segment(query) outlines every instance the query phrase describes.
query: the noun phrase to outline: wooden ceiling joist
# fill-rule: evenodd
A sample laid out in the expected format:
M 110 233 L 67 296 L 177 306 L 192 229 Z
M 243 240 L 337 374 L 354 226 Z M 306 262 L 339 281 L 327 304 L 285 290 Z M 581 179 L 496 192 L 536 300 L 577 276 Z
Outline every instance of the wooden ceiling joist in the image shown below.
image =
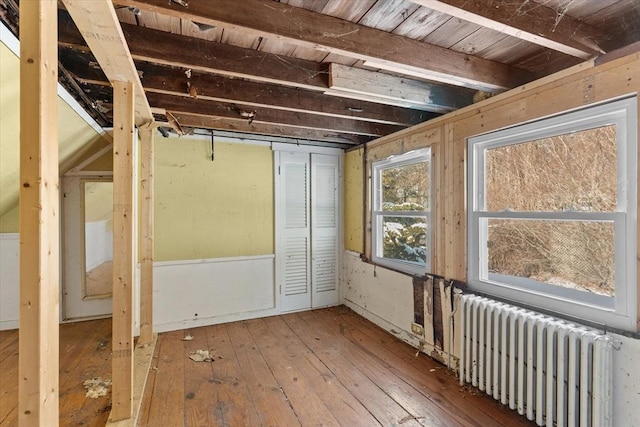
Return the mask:
M 510 2 L 490 0 L 410 0 L 415 3 L 436 11 L 462 19 L 510 36 L 518 38 L 554 50 L 583 59 L 590 58 L 605 52 L 598 46 L 597 41 L 604 38 L 600 31 L 596 28 L 565 14 L 560 14 L 555 10 L 541 4 L 534 3 L 528 6 L 526 2 Z
M 365 95 L 374 95 L 378 97 L 409 104 L 430 111 L 445 113 L 472 104 L 476 90 L 459 87 L 448 87 L 415 80 L 400 78 L 386 74 L 337 64 L 330 64 L 329 71 L 329 87 L 333 90 L 345 91 Z
M 224 102 L 211 102 L 201 99 L 194 99 L 176 96 L 153 93 L 148 93 L 147 98 L 152 106 L 174 112 L 197 114 L 232 120 L 244 121 L 250 123 L 278 124 L 284 126 L 310 128 L 326 131 L 378 137 L 404 129 L 404 126 L 392 125 L 323 116 L 306 113 L 290 112 L 262 107 L 255 107 Z
M 118 3 L 145 11 L 155 12 L 208 25 L 242 31 L 255 36 L 278 39 L 295 45 L 322 50 L 332 53 L 403 68 L 422 74 L 426 78 L 445 83 L 485 90 L 498 91 L 518 86 L 531 78 L 529 74 L 517 68 L 457 52 L 319 13 L 277 2 L 257 0 L 244 0 L 240 2 L 233 0 L 193 0 L 185 6 L 164 0 L 119 0 Z
M 138 126 L 153 122 L 153 117 L 150 107 L 147 101 L 124 35 L 122 31 L 111 0 L 62 0 L 65 6 L 90 49 L 93 53 L 110 82 L 132 82 L 134 90 L 135 120 Z
M 381 136 L 404 129 L 407 126 L 394 125 L 318 115 L 307 113 L 285 111 L 264 107 L 256 107 L 235 103 L 210 101 L 205 99 L 195 99 L 178 95 L 162 94 L 148 91 L 147 98 L 151 106 L 152 112 L 164 115 L 166 111 L 203 115 L 208 115 L 216 119 L 228 119 L 226 120 L 254 123 L 277 124 L 283 127 L 306 127 L 310 129 L 366 136 L 370 138 Z M 110 116 L 113 106 L 109 87 L 103 84 L 88 83 L 83 85 L 84 89 L 98 100 L 97 102 L 106 115 Z M 178 131 L 179 127 L 173 126 Z M 173 125 L 172 120 L 168 122 Z
M 205 40 L 149 29 L 122 23 L 123 32 L 127 38 L 130 51 L 135 60 L 182 68 L 203 73 L 212 73 L 264 83 L 280 85 L 323 92 L 328 91 L 328 64 L 319 63 Z M 62 46 L 77 50 L 86 50 L 83 39 L 75 30 L 66 13 L 60 12 L 59 42 Z M 440 95 L 432 101 L 432 108 L 428 111 L 449 111 L 461 106 L 446 104 L 446 100 L 459 98 L 461 89 L 454 87 L 443 87 L 438 91 Z M 410 108 L 414 108 L 410 102 L 400 102 L 386 97 L 377 97 L 375 93 L 368 94 L 371 102 Z M 396 117 L 400 112 L 381 111 L 373 117 L 377 121 L 385 121 L 382 116 Z M 401 87 L 403 79 L 393 76 L 388 76 L 386 81 Z M 362 109 L 364 115 L 382 108 L 366 104 Z M 360 97 L 348 92 L 340 92 L 338 96 L 360 100 Z
M 135 61 L 145 91 L 188 97 L 194 97 L 211 101 L 240 103 L 248 106 L 265 107 L 296 112 L 307 112 L 326 116 L 396 125 L 412 125 L 420 123 L 436 115 L 418 110 L 377 103 L 323 95 L 321 92 L 232 78 L 180 68 L 153 64 L 141 61 Z M 79 82 L 86 84 L 107 84 L 106 78 L 99 68 L 92 66 L 93 57 L 89 54 L 62 48 L 60 54 L 70 71 Z
M 327 65 L 305 60 L 277 55 L 215 42 L 122 23 L 121 27 L 128 42 L 128 46 L 134 59 L 210 73 L 216 73 L 238 78 L 245 78 L 261 82 L 281 84 L 287 81 L 289 86 L 300 87 L 309 89 L 326 88 L 327 75 Z M 84 42 L 70 21 L 67 14 L 60 10 L 59 17 L 59 44 L 78 49 L 84 49 Z
M 178 112 L 170 112 L 179 121 L 180 125 L 186 128 L 194 128 L 215 130 L 248 133 L 260 135 L 267 135 L 308 140 L 314 141 L 331 142 L 348 146 L 361 144 L 371 140 L 374 138 L 361 135 L 349 134 L 340 133 L 307 128 L 282 126 L 278 124 L 274 124 L 244 121 Z

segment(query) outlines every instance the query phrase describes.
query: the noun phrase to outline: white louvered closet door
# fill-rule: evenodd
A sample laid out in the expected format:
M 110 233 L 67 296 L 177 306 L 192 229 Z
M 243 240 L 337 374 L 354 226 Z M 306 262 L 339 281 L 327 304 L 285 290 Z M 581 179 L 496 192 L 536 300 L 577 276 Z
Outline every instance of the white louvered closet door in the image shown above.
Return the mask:
M 339 268 L 338 262 L 339 246 L 339 193 L 338 189 L 339 181 L 339 160 L 337 156 L 316 154 L 311 155 L 312 172 L 311 234 L 312 240 L 311 266 L 312 294 L 312 308 L 337 304 L 339 300 L 338 288 Z
M 308 153 L 300 153 L 280 152 L 280 190 L 279 195 L 282 209 L 277 213 L 282 215 L 279 222 L 280 243 L 279 266 L 280 287 L 282 311 L 288 311 L 299 310 L 311 307 L 310 281 L 311 277 L 310 260 L 310 210 L 309 206 L 310 192 L 310 165 Z
M 338 156 L 291 152 L 279 152 L 279 188 L 277 194 L 279 208 L 277 212 L 277 276 L 280 294 L 281 311 L 286 312 L 337 304 L 339 300 L 338 286 L 339 270 L 338 258 L 339 254 L 339 160 Z

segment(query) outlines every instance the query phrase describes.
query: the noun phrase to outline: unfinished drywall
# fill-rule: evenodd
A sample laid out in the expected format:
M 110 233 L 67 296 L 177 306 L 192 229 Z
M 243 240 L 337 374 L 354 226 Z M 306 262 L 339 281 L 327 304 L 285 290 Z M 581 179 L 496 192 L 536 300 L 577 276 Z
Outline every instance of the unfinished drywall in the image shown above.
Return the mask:
M 155 261 L 189 260 L 273 254 L 273 214 L 273 167 L 272 152 L 268 146 L 215 142 L 215 160 L 211 161 L 211 143 L 208 139 L 174 138 L 156 138 L 155 153 Z
M 596 66 L 589 62 L 529 84 L 442 117 L 369 143 L 367 147 L 367 173 L 372 161 L 412 150 L 416 148 L 430 146 L 434 157 L 434 182 L 435 186 L 434 205 L 433 273 L 463 282 L 466 277 L 466 139 L 471 136 L 595 103 L 640 92 L 640 54 L 635 54 Z M 398 313 L 396 299 L 407 300 L 412 291 L 411 281 L 397 278 L 400 274 L 385 275 L 381 266 L 375 269 L 356 255 L 347 251 L 344 256 L 344 280 L 347 284 L 344 296 L 345 302 L 366 317 L 389 330 L 392 328 L 402 336 L 411 336 L 410 322 L 414 304 L 401 304 L 405 313 Z M 640 365 L 640 340 L 616 336 L 624 343 L 614 356 L 614 412 L 616 425 L 629 425 L 640 418 L 640 407 L 634 403 L 640 395 L 640 382 L 631 367 Z M 353 169 L 345 169 L 345 179 L 360 188 L 348 189 L 352 195 L 366 187 L 366 180 L 357 179 L 358 172 Z M 354 233 L 346 222 L 345 236 Z M 368 239 L 362 251 L 368 253 L 369 247 Z M 375 301 L 386 301 L 387 305 L 380 305 Z M 433 343 L 427 342 L 426 349 L 430 348 Z M 365 203 L 365 215 L 369 208 Z M 372 277 L 372 271 L 376 271 L 376 277 Z M 430 326 L 425 318 L 425 327 Z

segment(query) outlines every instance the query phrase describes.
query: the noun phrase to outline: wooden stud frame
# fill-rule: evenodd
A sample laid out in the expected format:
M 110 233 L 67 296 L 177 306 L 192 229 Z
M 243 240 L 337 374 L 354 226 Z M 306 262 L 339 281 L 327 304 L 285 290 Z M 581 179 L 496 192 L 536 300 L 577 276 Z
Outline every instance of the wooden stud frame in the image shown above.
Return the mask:
M 112 365 L 112 410 L 110 419 L 113 421 L 130 418 L 132 414 L 133 378 L 133 306 L 134 272 L 134 247 L 133 243 L 134 229 L 133 189 L 134 155 L 134 90 L 132 82 L 114 82 L 114 141 L 113 145 L 114 165 L 113 189 L 114 197 L 114 225 L 113 242 L 114 246 L 113 263 L 113 308 Z
M 140 261 L 141 265 L 140 272 L 140 330 L 139 345 L 152 343 L 153 339 L 153 273 L 154 251 L 154 140 L 155 128 L 149 124 L 139 128 L 141 165 L 140 174 L 141 191 L 140 198 Z
M 57 2 L 53 0 L 21 1 L 20 6 L 21 25 L 20 30 L 20 206 L 20 319 L 19 344 L 19 426 L 57 426 L 59 415 L 59 328 L 59 193 L 57 111 Z

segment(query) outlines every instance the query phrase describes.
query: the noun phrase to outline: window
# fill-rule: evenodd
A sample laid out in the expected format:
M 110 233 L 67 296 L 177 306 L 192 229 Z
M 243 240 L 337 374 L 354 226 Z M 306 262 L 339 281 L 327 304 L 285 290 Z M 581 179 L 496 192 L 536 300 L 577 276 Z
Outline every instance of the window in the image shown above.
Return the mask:
M 636 249 L 637 102 L 635 97 L 604 104 L 471 138 L 469 143 L 468 281 L 471 289 L 573 317 L 624 329 L 635 329 L 637 284 L 636 279 Z
M 429 267 L 430 253 L 431 170 L 430 161 L 430 148 L 414 151 L 373 163 L 372 167 L 373 185 L 372 210 L 372 258 L 375 263 L 398 270 L 421 275 L 426 273 Z

